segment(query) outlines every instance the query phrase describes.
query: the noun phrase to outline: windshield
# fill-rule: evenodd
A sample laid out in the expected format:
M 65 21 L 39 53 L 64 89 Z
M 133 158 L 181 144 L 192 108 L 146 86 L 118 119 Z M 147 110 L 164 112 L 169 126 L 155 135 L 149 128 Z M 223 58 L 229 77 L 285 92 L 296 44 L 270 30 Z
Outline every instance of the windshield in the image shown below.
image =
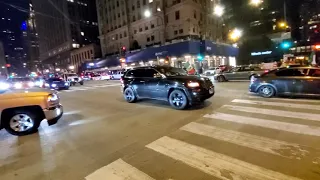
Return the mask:
M 7 81 L 16 82 L 20 82 L 27 81 L 31 81 L 31 79 L 26 77 L 27 78 L 11 78 Z
M 156 69 L 166 76 L 187 76 L 188 74 L 184 69 L 171 67 L 164 67 L 166 68 L 161 67 L 161 68 Z

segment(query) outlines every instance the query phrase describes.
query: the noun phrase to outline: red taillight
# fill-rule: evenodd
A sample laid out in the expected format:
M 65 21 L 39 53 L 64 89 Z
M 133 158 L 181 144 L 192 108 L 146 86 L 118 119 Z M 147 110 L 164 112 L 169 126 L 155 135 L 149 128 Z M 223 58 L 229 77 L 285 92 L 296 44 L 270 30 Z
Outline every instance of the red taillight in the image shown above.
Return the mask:
M 264 73 L 268 73 L 270 71 L 268 70 L 264 70 Z
M 88 77 L 91 78 L 90 74 Z
M 120 78 L 120 81 L 123 85 L 123 78 Z

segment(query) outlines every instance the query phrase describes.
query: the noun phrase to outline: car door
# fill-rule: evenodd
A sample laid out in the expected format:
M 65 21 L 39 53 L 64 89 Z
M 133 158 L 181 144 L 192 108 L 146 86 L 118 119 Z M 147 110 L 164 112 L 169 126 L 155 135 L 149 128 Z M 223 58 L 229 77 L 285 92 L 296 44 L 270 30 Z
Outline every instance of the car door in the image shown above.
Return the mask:
M 315 95 L 320 95 L 320 69 L 309 69 L 308 74 L 306 77 L 303 82 L 303 92 L 304 94 Z
M 240 67 L 236 67 L 238 68 L 235 68 L 227 72 L 223 73 L 227 80 L 237 80 L 238 72 L 239 74 L 242 68 Z
M 281 69 L 276 72 L 275 73 L 276 77 L 272 82 L 272 83 L 277 89 L 277 93 L 281 95 L 291 95 L 297 93 L 297 74 L 296 69 Z
M 125 78 L 127 82 L 126 83 L 131 86 L 136 93 L 139 97 L 147 97 L 147 93 L 146 91 L 145 84 L 146 78 L 144 76 L 145 70 L 143 69 L 133 69 L 135 70 L 128 71 Z
M 148 69 L 146 69 L 145 75 L 147 78 L 145 84 L 146 90 L 149 98 L 158 99 L 162 99 L 166 98 L 166 92 L 163 81 L 164 81 L 160 73 L 154 69 L 152 68 Z

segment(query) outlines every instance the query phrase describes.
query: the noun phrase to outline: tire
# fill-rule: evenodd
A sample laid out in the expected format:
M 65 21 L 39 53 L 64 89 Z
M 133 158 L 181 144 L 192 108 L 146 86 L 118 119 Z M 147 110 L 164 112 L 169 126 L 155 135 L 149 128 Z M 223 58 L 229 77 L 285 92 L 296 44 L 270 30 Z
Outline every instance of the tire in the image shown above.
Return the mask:
M 259 95 L 265 98 L 270 98 L 274 96 L 275 94 L 275 90 L 272 86 L 268 85 L 264 85 L 262 86 L 258 89 L 258 91 Z
M 170 104 L 174 109 L 181 110 L 185 109 L 188 105 L 188 101 L 187 97 L 183 91 L 179 90 L 175 90 L 171 92 L 169 96 L 168 100 Z
M 128 103 L 132 103 L 136 102 L 137 98 L 134 92 L 131 88 L 126 88 L 123 93 L 124 98 Z
M 219 81 L 217 82 L 225 82 L 226 81 L 225 77 L 221 75 L 222 76 L 218 76 L 217 80 Z
M 84 84 L 83 80 L 81 83 L 80 81 L 80 85 L 84 85 Z
M 38 131 L 38 127 L 40 126 L 41 120 L 40 116 L 35 114 L 38 111 L 34 110 L 15 110 L 5 115 L 5 118 L 1 121 L 4 123 L 3 125 L 7 132 L 13 135 L 20 136 L 22 136 L 32 134 Z M 23 129 L 18 129 L 19 127 Z M 20 118 L 20 123 L 19 121 Z

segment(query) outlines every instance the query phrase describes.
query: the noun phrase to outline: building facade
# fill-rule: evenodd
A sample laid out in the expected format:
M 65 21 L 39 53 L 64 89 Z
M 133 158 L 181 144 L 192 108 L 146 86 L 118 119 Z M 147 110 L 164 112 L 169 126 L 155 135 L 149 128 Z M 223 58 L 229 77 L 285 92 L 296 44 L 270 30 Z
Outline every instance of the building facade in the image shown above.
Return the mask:
M 7 77 L 7 72 L 8 74 L 6 65 L 7 64 L 5 56 L 4 47 L 2 42 L 0 40 L 0 79 L 6 77 Z
M 98 27 L 95 1 L 89 0 L 49 0 L 45 1 L 41 0 L 32 0 L 33 7 L 36 12 L 35 18 L 36 22 L 36 28 L 39 38 L 39 42 L 40 60 L 45 67 L 44 68 L 54 69 L 58 68 L 67 68 L 71 63 L 71 54 L 72 50 L 79 48 L 92 43 L 98 43 Z
M 101 57 L 101 49 L 99 45 L 95 44 L 89 44 L 91 45 L 87 45 L 78 49 L 73 50 L 71 53 L 71 64 L 70 62 L 72 68 L 71 69 L 78 73 L 79 69 L 83 63 L 90 62 L 95 59 Z
M 20 75 L 26 75 L 27 69 L 22 67 L 26 60 L 27 55 L 23 46 L 21 27 L 21 23 L 27 18 L 27 14 L 23 13 L 12 7 L 5 4 L 0 5 L 0 41 L 2 41 L 5 54 L 6 61 L 10 66 L 7 71 L 17 73 Z M 27 7 L 27 1 L 12 2 L 13 5 L 24 8 L 25 4 Z
M 105 56 L 119 53 L 121 48 L 125 47 L 129 50 L 134 50 L 157 45 L 164 45 L 178 39 L 199 39 L 201 35 L 205 39 L 209 40 L 222 41 L 223 35 L 221 19 L 214 17 L 212 10 L 217 1 L 215 0 L 206 0 L 202 1 L 198 0 L 117 0 L 97 0 L 97 4 L 100 36 L 102 53 Z

